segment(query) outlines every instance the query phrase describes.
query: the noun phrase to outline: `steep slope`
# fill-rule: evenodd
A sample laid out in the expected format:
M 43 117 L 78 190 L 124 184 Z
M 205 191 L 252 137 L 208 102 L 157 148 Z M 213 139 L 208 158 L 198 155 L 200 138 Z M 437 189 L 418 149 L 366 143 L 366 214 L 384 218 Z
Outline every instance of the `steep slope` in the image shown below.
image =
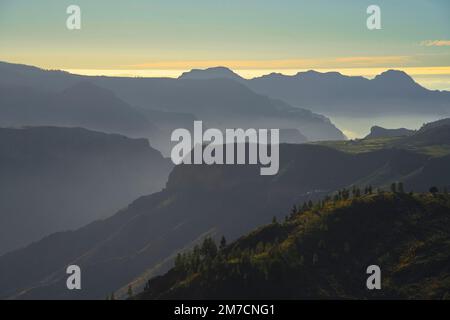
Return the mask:
M 450 140 L 450 124 L 445 124 L 441 125 L 419 130 L 413 137 L 406 138 L 401 142 L 405 144 L 424 145 L 430 146 L 431 145 L 439 145 L 448 144 Z
M 166 269 L 175 253 L 193 244 L 207 234 L 219 236 L 223 234 L 230 240 L 270 220 L 274 214 L 282 218 L 293 203 L 319 198 L 335 190 L 362 180 L 375 181 L 379 184 L 389 184 L 393 178 L 400 177 L 424 165 L 430 157 L 399 150 L 383 150 L 370 153 L 350 154 L 319 146 L 309 145 L 280 145 L 280 170 L 277 176 L 259 176 L 259 166 L 205 165 L 183 165 L 175 167 L 164 190 L 139 199 L 109 219 L 93 223 L 76 231 L 55 234 L 25 248 L 0 257 L 0 298 L 100 298 L 136 279 L 141 279 L 146 274 L 157 274 Z M 80 265 L 83 271 L 83 290 L 77 292 L 65 290 L 65 266 L 73 263 Z M 415 186 L 414 190 L 430 187 Z M 387 175 L 376 175 L 380 170 Z M 39 262 L 31 266 L 30 261 Z M 34 272 L 27 272 L 32 267 Z
M 429 160 L 424 166 L 408 175 L 402 180 L 408 185 L 413 186 L 423 186 L 427 185 L 431 186 L 435 186 L 442 190 L 446 188 L 450 190 L 450 172 L 449 167 L 450 159 L 450 155 L 446 155 L 448 156 L 437 157 Z
M 159 152 L 149 147 L 148 142 L 143 139 L 130 139 L 123 136 L 100 133 L 77 128 L 37 127 L 36 128 L 14 129 L 0 128 L 0 254 L 30 243 L 56 231 L 77 228 L 95 220 L 112 214 L 139 196 L 160 190 L 164 186 L 172 165 L 170 160 L 164 159 Z
M 281 101 L 269 98 L 263 95 L 256 94 L 244 85 L 232 79 L 225 78 L 207 79 L 152 79 L 98 78 L 96 83 L 117 93 L 122 99 L 142 108 L 150 108 L 160 110 L 193 114 L 198 119 L 204 121 L 206 126 L 221 128 L 266 128 L 297 129 L 310 140 L 340 140 L 345 138 L 341 131 L 334 126 L 326 117 L 313 113 L 305 109 L 295 108 Z
M 27 87 L 49 92 L 58 92 L 68 88 L 83 80 L 84 77 L 57 70 L 45 70 L 33 66 L 20 64 L 9 63 L 0 61 L 0 86 L 16 86 Z
M 387 70 L 370 80 L 360 76 L 346 76 L 336 72 L 327 72 L 323 73 L 311 70 L 291 76 L 275 73 L 247 80 L 237 76 L 230 70 L 226 71 L 221 68 L 219 72 L 213 68 L 202 70 L 193 70 L 182 75 L 181 79 L 203 79 L 232 78 L 244 84 L 255 92 L 266 95 L 273 98 L 280 99 L 294 106 L 301 107 L 330 116 L 355 116 L 400 115 L 423 114 L 432 115 L 450 115 L 450 93 L 445 91 L 436 91 L 428 90 L 419 85 L 405 72 L 396 70 Z
M 73 75 L 62 72 L 48 71 L 26 66 L 0 63 L 0 87 L 27 86 L 38 92 L 47 92 L 58 93 L 72 87 L 81 80 L 108 89 L 124 102 L 136 108 L 164 111 L 175 113 L 190 114 L 199 120 L 206 121 L 205 126 L 223 128 L 233 128 L 237 127 L 250 128 L 269 128 L 292 129 L 298 130 L 310 140 L 340 140 L 345 138 L 341 131 L 334 126 L 326 117 L 313 113 L 308 110 L 293 107 L 283 102 L 255 93 L 242 84 L 234 77 L 210 79 L 182 79 L 99 77 L 90 77 Z M 165 144 L 170 142 L 170 136 L 152 133 L 146 137 L 159 136 Z M 139 125 L 134 125 L 127 128 L 137 132 L 142 136 Z M 152 123 L 158 123 L 157 119 L 148 118 L 138 111 L 141 117 Z M 0 99 L 9 99 L 6 95 L 0 92 Z M 215 72 L 223 76 L 223 69 L 219 68 Z M 137 110 L 130 110 L 129 114 L 135 114 Z M 166 132 L 169 127 L 160 129 Z
M 416 194 L 412 195 L 387 193 L 353 198 L 349 200 L 331 200 L 297 212 L 285 223 L 274 223 L 260 228 L 217 252 L 212 245 L 204 245 L 195 251 L 177 258 L 176 266 L 163 276 L 157 277 L 149 281 L 144 292 L 136 297 L 142 299 L 295 299 L 316 298 L 375 299 L 384 298 L 417 299 L 437 299 L 448 298 L 450 294 L 450 196 L 446 194 Z M 367 290 L 366 285 L 366 268 L 371 265 L 378 265 L 381 270 L 381 290 Z
M 0 107 L 0 126 L 36 126 L 43 125 L 83 127 L 89 129 L 112 133 L 119 133 L 134 136 L 147 136 L 158 133 L 157 127 L 136 110 L 119 99 L 110 91 L 96 86 L 89 82 L 80 82 L 58 93 L 51 93 L 18 86 L 0 86 L 0 95 L 2 103 Z
M 381 114 L 385 115 L 404 115 L 419 114 L 450 115 L 450 92 L 428 90 L 415 83 L 413 79 L 404 72 L 395 70 L 388 70 L 370 80 L 362 77 L 345 76 L 336 72 L 321 73 L 313 71 L 301 72 L 293 76 L 270 75 L 250 80 L 246 83 L 252 90 L 272 97 L 281 99 L 293 105 L 307 108 L 315 112 L 323 113 L 329 116 L 372 116 Z
M 254 92 L 276 99 L 280 99 L 295 107 L 299 107 L 330 116 L 350 116 L 399 115 L 434 115 L 445 116 L 450 114 L 450 91 L 428 90 L 419 85 L 408 75 L 404 72 L 396 70 L 388 70 L 378 75 L 373 79 L 369 79 L 359 76 L 346 76 L 336 72 L 321 73 L 313 70 L 298 73 L 292 76 L 275 73 L 248 80 L 244 79 L 227 68 L 219 67 L 202 70 L 194 70 L 184 73 L 178 80 L 172 79 L 166 79 L 94 77 L 85 77 L 58 71 L 48 71 L 32 67 L 0 62 L 0 83 L 27 86 L 40 89 L 59 91 L 69 87 L 82 79 L 92 81 L 114 91 L 120 98 L 133 105 L 163 109 L 168 105 L 151 100 L 151 95 L 146 93 L 146 89 L 150 87 L 163 89 L 163 91 L 172 90 L 179 91 L 178 85 L 182 86 L 188 81 L 199 81 L 205 92 L 209 92 L 209 87 L 204 85 L 204 81 L 225 79 L 243 84 Z
M 279 133 L 280 135 L 280 143 L 289 143 L 293 144 L 304 143 L 308 141 L 308 140 L 299 130 L 293 129 L 281 129 Z
M 424 124 L 420 129 L 420 131 L 424 131 L 430 129 L 445 125 L 450 125 L 450 118 L 444 118 L 442 119 Z

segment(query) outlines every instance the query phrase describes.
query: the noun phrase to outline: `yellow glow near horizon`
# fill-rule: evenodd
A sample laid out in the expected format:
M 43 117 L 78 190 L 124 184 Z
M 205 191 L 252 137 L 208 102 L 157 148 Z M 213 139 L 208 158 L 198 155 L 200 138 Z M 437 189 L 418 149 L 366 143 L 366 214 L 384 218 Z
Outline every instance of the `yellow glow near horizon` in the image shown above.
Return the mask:
M 358 68 L 315 68 L 314 70 L 321 72 L 338 72 L 345 75 L 354 76 L 358 76 L 373 77 L 389 69 L 401 70 L 412 76 L 419 75 L 450 75 L 450 66 L 424 67 L 399 67 L 394 66 L 390 67 Z M 184 72 L 191 70 L 191 68 L 185 68 L 183 69 L 62 69 L 65 71 L 76 74 L 92 76 L 99 76 L 97 75 L 110 76 L 137 77 L 178 77 Z M 306 68 L 302 69 L 232 69 L 241 76 L 248 79 L 272 73 L 280 73 L 286 75 L 294 75 L 299 72 L 303 72 L 311 69 Z
M 154 69 L 163 70 L 178 69 L 176 70 L 198 68 L 202 69 L 214 66 L 224 66 L 234 70 L 259 70 L 266 69 L 275 70 L 298 69 L 337 68 L 341 68 L 345 66 L 349 68 L 354 67 L 383 67 L 387 65 L 404 65 L 412 61 L 412 57 L 408 56 L 349 56 L 345 57 L 321 58 L 276 59 L 260 60 L 187 60 L 186 61 L 180 60 L 154 61 L 146 63 L 119 66 L 120 68 L 129 69 Z
M 445 90 L 450 90 L 450 67 L 446 66 L 426 67 L 399 67 L 393 66 L 391 67 L 357 68 L 319 68 L 313 69 L 319 72 L 330 72 L 337 71 L 344 75 L 353 76 L 362 76 L 367 78 L 371 78 L 389 69 L 401 70 L 413 77 L 415 81 L 427 88 Z M 62 69 L 65 71 L 76 74 L 91 76 L 137 77 L 160 77 L 177 78 L 184 72 L 191 70 L 187 68 L 185 69 Z M 286 75 L 294 75 L 300 72 L 311 70 L 306 68 L 304 69 L 234 69 L 235 72 L 244 78 L 249 79 L 269 74 L 274 72 Z

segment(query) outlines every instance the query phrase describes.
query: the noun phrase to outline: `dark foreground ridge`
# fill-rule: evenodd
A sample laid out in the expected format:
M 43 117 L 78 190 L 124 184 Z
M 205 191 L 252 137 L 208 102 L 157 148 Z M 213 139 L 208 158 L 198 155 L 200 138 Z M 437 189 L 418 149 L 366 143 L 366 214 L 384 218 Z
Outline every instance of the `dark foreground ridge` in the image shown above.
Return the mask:
M 427 193 L 417 194 L 376 192 L 366 189 L 365 195 L 359 196 L 359 190 L 352 199 L 344 193 L 313 205 L 307 204 L 300 210 L 295 208 L 288 219 L 282 223 L 274 222 L 258 229 L 227 246 L 217 247 L 211 239 L 206 239 L 203 244 L 192 251 L 178 256 L 175 267 L 163 276 L 155 277 L 149 281 L 144 292 L 136 296 L 137 299 L 282 299 L 327 298 L 369 299 L 374 298 L 429 299 L 447 299 L 450 295 L 450 196 L 446 193 Z M 366 286 L 366 267 L 374 264 L 380 266 L 382 275 L 382 290 L 368 290 Z

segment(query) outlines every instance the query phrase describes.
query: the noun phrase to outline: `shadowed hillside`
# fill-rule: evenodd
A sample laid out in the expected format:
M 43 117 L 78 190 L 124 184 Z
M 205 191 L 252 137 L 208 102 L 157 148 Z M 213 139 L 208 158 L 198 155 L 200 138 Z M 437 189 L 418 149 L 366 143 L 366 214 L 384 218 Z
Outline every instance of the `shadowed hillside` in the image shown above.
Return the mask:
M 163 158 L 159 152 L 151 148 L 145 139 L 131 139 L 124 136 L 100 133 L 79 128 L 33 127 L 21 129 L 12 129 L 0 128 L 0 255 L 9 250 L 16 249 L 53 232 L 77 228 L 90 222 L 110 215 L 140 196 L 161 190 L 164 186 L 172 166 L 170 160 Z
M 401 180 L 412 172 L 416 172 L 416 184 L 405 185 L 406 190 L 426 190 L 430 187 L 421 182 L 432 180 L 439 174 L 432 170 L 417 170 L 431 163 L 432 158 L 425 155 L 394 149 L 357 154 L 349 154 L 321 146 L 309 145 L 281 145 L 280 146 L 280 170 L 276 176 L 259 176 L 259 165 L 181 165 L 174 168 L 165 189 L 158 193 L 140 198 L 111 218 L 93 223 L 73 232 L 63 232 L 52 235 L 21 250 L 14 251 L 0 258 L 0 296 L 14 298 L 101 298 L 133 281 L 138 285 L 151 275 L 158 275 L 169 267 L 176 253 L 191 246 L 208 234 L 214 236 L 225 235 L 230 241 L 271 220 L 274 215 L 282 219 L 292 203 L 318 199 L 338 189 L 356 184 L 370 184 L 374 186 L 388 186 L 394 181 Z M 74 262 L 83 269 L 83 283 L 85 290 L 68 292 L 65 287 L 66 276 L 64 267 Z M 40 262 L 33 266 L 34 273 L 25 272 L 31 267 L 26 261 L 36 261 Z M 442 170 L 448 170 L 450 163 L 442 161 Z
M 358 196 L 351 199 L 330 199 L 293 212 L 288 220 L 282 223 L 276 222 L 258 229 L 225 247 L 217 248 L 213 241 L 207 239 L 192 251 L 178 256 L 174 268 L 164 275 L 148 281 L 145 291 L 136 297 L 140 299 L 284 299 L 325 298 L 367 299 L 376 298 L 425 299 L 450 298 L 450 196 L 446 194 L 424 194 L 384 193 Z M 382 269 L 382 289 L 370 291 L 366 287 L 366 267 L 376 264 Z

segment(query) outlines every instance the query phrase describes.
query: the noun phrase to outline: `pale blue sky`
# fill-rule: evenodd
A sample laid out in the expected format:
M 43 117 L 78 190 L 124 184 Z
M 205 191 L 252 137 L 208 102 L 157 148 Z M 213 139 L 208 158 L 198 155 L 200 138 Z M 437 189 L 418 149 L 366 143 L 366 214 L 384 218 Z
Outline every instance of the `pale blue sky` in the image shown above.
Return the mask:
M 201 0 L 179 1 L 129 0 L 125 1 L 87 0 L 45 0 L 35 1 L 13 0 L 0 0 L 0 60 L 37 65 L 45 68 L 91 70 L 105 69 L 112 70 L 178 70 L 222 64 L 240 70 L 259 70 L 342 69 L 355 68 L 359 69 L 401 67 L 422 76 L 439 74 L 442 78 L 448 76 L 450 63 L 450 0 L 427 0 L 370 1 L 360 0 L 335 1 L 263 0 Z M 80 5 L 82 13 L 82 30 L 70 31 L 66 28 L 66 7 L 71 4 Z M 382 30 L 369 31 L 366 27 L 366 7 L 374 3 L 381 7 Z M 424 46 L 425 41 L 442 41 L 434 45 Z M 438 67 L 442 69 L 414 69 L 419 68 Z

